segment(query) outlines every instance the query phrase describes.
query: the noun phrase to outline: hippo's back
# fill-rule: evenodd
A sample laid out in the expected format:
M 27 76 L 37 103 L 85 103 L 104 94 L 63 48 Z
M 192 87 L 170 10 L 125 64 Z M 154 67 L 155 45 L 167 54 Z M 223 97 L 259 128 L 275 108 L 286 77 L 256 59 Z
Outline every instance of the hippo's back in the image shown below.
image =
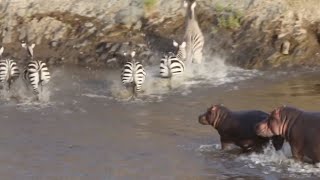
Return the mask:
M 233 112 L 233 116 L 232 120 L 236 123 L 238 128 L 243 132 L 244 132 L 249 136 L 255 136 L 255 126 L 260 122 L 268 118 L 269 115 L 266 113 L 262 111 L 256 110 L 253 110 L 249 111 L 241 111 Z

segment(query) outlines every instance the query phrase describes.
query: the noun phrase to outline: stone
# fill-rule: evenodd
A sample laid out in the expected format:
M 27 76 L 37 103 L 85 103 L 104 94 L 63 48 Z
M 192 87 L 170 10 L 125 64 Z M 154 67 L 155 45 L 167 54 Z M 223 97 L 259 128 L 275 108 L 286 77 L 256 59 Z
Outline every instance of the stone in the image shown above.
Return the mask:
M 91 22 L 87 22 L 83 25 L 85 25 L 85 27 L 90 28 L 94 26 L 95 25 Z
M 289 54 L 290 46 L 290 42 L 287 40 L 283 42 L 281 46 L 281 53 L 285 55 L 288 55 Z

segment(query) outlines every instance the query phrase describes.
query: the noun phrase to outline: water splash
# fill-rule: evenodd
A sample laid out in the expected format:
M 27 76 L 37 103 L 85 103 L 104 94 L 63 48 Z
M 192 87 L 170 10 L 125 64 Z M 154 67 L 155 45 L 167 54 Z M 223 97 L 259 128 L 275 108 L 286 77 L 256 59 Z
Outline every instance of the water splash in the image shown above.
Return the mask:
M 265 148 L 263 153 L 258 154 L 256 153 L 252 153 L 249 155 L 242 155 L 238 157 L 238 160 L 242 161 L 246 161 L 247 166 L 250 168 L 257 168 L 258 166 L 266 168 L 266 173 L 274 172 L 281 173 L 285 172 L 286 173 L 290 173 L 292 177 L 307 176 L 315 176 L 320 177 L 320 171 L 319 164 L 315 165 L 306 163 L 298 162 L 292 159 L 290 149 L 290 147 L 286 142 L 282 151 L 275 151 L 275 149 L 270 145 L 266 148 Z
M 197 151 L 202 152 L 214 152 L 218 150 L 221 150 L 221 145 L 219 144 L 211 144 L 209 145 L 200 145 L 200 146 L 197 150 Z
M 184 75 L 172 78 L 173 79 L 164 79 L 159 76 L 159 66 L 153 66 L 145 67 L 147 75 L 145 82 L 142 87 L 143 91 L 141 94 L 141 99 L 154 101 L 157 100 L 161 100 L 164 94 L 173 93 L 179 93 L 183 95 L 186 95 L 192 92 L 192 88 L 196 88 L 200 85 L 217 86 L 224 84 L 246 80 L 254 77 L 261 74 L 258 70 L 246 70 L 236 67 L 226 65 L 220 56 L 206 58 L 209 59 L 201 64 L 193 64 L 186 68 Z M 133 94 L 129 91 L 121 84 L 120 79 L 117 80 L 113 80 L 113 83 L 111 87 L 111 92 L 112 96 L 119 100 L 127 100 Z

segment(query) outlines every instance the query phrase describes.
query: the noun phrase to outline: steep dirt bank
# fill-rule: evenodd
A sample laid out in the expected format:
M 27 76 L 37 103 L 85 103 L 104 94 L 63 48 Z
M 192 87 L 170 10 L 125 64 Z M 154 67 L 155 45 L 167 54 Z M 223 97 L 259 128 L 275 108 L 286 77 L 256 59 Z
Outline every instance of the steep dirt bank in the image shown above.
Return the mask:
M 116 68 L 126 60 L 122 53 L 132 49 L 138 50 L 138 58 L 145 63 L 158 63 L 161 53 L 168 51 L 172 48 L 171 39 L 181 40 L 184 27 L 184 11 L 181 0 L 111 0 L 107 1 L 97 0 L 57 0 L 53 2 L 38 0 L 3 0 L 0 6 L 0 32 L 2 39 L 2 45 L 6 47 L 4 57 L 12 57 L 24 63 L 26 54 L 20 46 L 22 40 L 36 43 L 35 56 L 51 64 L 58 64 L 67 63 Z M 320 25 L 319 21 L 320 13 L 316 11 L 320 7 L 320 3 L 316 0 L 295 1 L 285 0 L 244 0 L 238 3 L 231 0 L 198 0 L 198 5 L 196 9 L 200 25 L 206 36 L 205 50 L 207 55 L 218 54 L 225 56 L 228 63 L 248 68 L 258 68 L 301 65 L 319 65 L 320 59 Z

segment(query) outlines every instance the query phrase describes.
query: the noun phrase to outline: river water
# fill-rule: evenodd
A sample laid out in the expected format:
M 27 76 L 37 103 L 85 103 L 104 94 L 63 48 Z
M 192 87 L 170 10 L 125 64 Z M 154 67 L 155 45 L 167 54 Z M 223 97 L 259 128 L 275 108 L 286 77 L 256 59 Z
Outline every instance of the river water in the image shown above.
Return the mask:
M 210 62 L 195 67 L 183 78 L 174 80 L 173 87 L 168 88 L 168 81 L 157 77 L 158 67 L 147 67 L 148 77 L 142 93 L 134 100 L 128 100 L 129 94 L 121 84 L 119 71 L 93 70 L 89 68 L 61 67 L 52 69 L 52 80 L 41 96 L 41 102 L 34 102 L 29 98 L 30 94 L 18 81 L 14 86 L 13 92 L 8 94 L 3 92 L 0 105 L 0 171 L 1 179 L 93 179 L 97 180 L 108 179 L 218 179 L 286 179 L 303 178 L 316 179 L 320 177 L 320 169 L 310 164 L 292 162 L 289 145 L 286 145 L 282 151 L 276 152 L 271 148 L 267 148 L 263 154 L 239 154 L 239 148 L 226 151 L 220 151 L 219 136 L 212 127 L 200 125 L 197 120 L 198 115 L 203 112 L 212 104 L 222 103 L 233 110 L 258 109 L 269 112 L 275 107 L 285 104 L 294 106 L 307 110 L 319 110 L 320 85 L 319 78 L 320 72 L 310 70 L 303 72 L 289 71 L 265 72 L 246 70 L 224 65 L 218 57 Z

